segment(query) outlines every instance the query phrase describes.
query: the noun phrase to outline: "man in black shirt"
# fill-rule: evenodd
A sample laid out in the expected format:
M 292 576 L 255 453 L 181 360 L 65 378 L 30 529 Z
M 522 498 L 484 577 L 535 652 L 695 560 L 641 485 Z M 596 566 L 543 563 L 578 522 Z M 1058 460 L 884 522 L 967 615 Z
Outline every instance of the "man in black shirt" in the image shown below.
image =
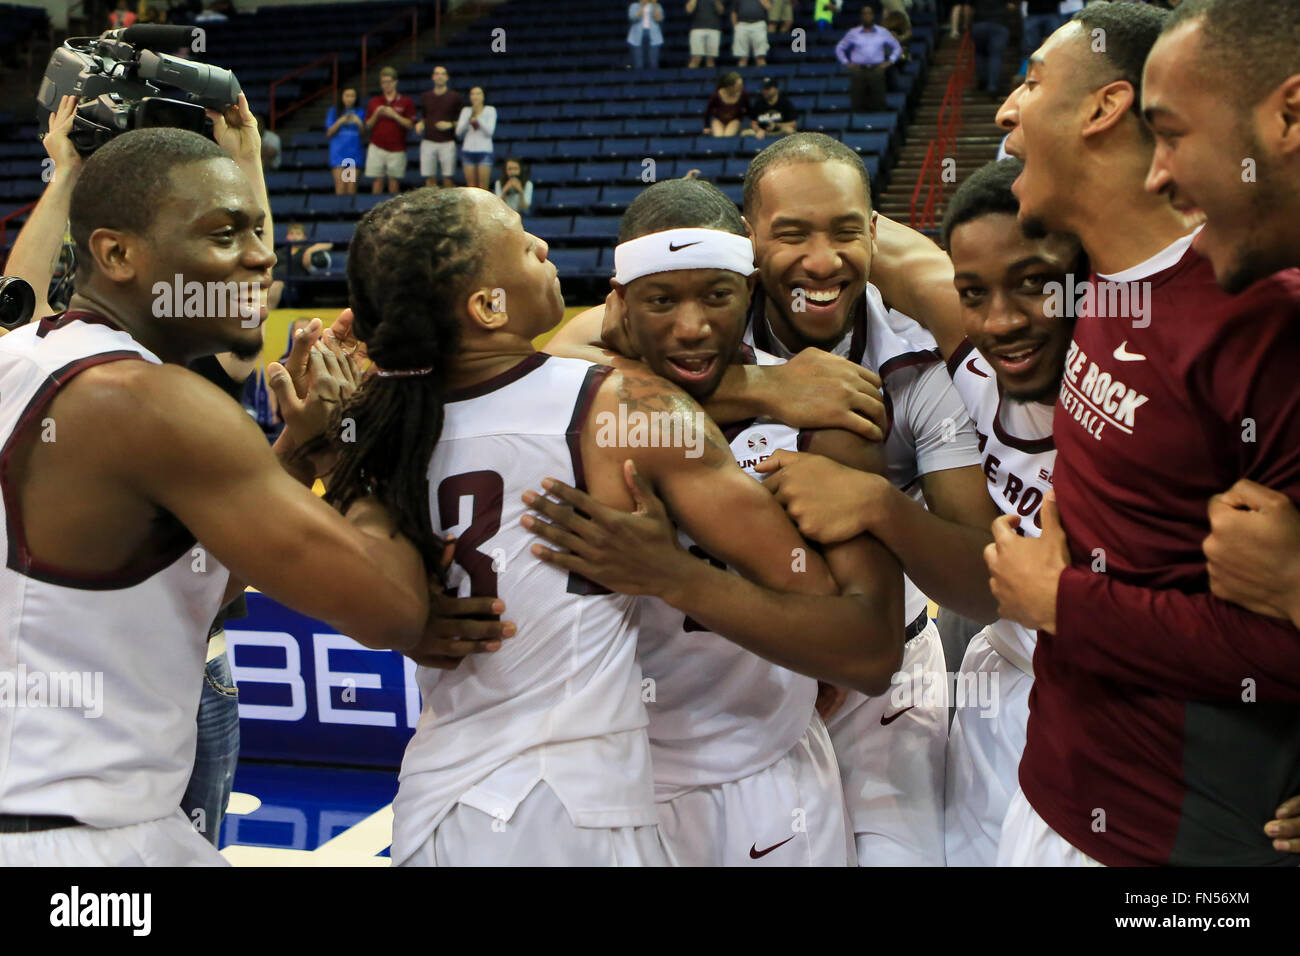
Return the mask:
M 792 102 L 780 92 L 777 81 L 772 78 L 765 78 L 762 82 L 761 92 L 753 97 L 750 114 L 751 129 L 744 131 L 744 135 L 752 135 L 759 139 L 770 137 L 776 138 L 797 131 L 797 112 Z
M 692 16 L 689 40 L 691 57 L 688 63 L 689 68 L 698 68 L 702 58 L 708 68 L 715 68 L 721 41 L 722 18 L 726 8 L 723 0 L 687 0 L 686 12 Z

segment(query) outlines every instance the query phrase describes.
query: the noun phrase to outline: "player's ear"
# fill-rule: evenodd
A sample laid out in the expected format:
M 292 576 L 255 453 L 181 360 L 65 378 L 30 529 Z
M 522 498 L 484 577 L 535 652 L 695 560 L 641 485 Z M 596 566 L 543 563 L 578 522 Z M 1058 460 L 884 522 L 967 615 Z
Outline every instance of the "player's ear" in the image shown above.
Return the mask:
M 508 322 L 508 315 L 502 303 L 503 297 L 498 294 L 496 290 L 485 287 L 480 287 L 469 294 L 467 301 L 467 311 L 472 322 L 483 331 L 501 331 Z
M 102 274 L 111 281 L 117 283 L 129 282 L 137 275 L 145 255 L 144 243 L 138 236 L 122 231 L 100 227 L 91 233 L 88 244 L 95 270 Z
M 1135 92 L 1133 87 L 1127 80 L 1116 80 L 1094 92 L 1092 110 L 1081 131 L 1082 136 L 1086 137 L 1104 132 L 1118 125 L 1130 111 L 1135 101 Z
M 1283 155 L 1300 155 L 1300 72 L 1285 79 L 1265 100 L 1256 115 L 1264 120 L 1260 125 L 1267 133 L 1269 126 L 1273 127 L 1279 150 Z

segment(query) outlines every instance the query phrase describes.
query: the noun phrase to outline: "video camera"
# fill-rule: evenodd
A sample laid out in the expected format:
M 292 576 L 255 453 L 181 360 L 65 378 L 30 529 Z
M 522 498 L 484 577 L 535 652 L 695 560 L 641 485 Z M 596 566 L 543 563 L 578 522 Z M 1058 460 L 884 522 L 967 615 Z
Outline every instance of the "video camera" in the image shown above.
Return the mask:
M 80 99 L 70 138 L 78 152 L 85 157 L 120 133 L 144 127 L 169 127 L 187 129 L 209 137 L 211 126 L 204 109 L 223 111 L 236 103 L 242 88 L 231 71 L 156 51 L 152 48 L 177 49 L 190 44 L 192 27 L 154 24 L 140 24 L 105 32 L 101 37 L 69 38 L 52 54 L 37 95 L 42 128 L 48 125 L 48 114 L 57 111 L 63 95 L 75 95 Z M 189 101 L 165 97 L 156 82 L 188 93 Z

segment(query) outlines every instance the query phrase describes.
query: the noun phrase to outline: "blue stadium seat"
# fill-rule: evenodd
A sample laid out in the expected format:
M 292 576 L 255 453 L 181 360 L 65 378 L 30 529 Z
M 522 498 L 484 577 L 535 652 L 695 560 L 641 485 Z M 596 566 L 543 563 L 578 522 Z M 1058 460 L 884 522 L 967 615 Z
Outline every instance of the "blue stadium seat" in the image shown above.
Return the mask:
M 611 183 L 622 178 L 625 164 L 620 161 L 604 161 L 600 162 L 578 162 L 575 177 L 579 182 L 601 185 Z
M 724 156 L 734 154 L 741 146 L 744 138 L 739 136 L 727 137 L 714 137 L 710 135 L 701 135 L 693 138 L 692 152 L 704 155 Z
M 595 205 L 599 197 L 599 187 L 557 187 L 551 189 L 546 201 L 546 209 L 551 210 L 569 210 L 580 211 Z
M 542 183 L 557 185 L 565 185 L 575 179 L 575 164 L 570 162 L 564 163 L 539 163 L 531 166 L 529 172 L 535 189 Z
M 843 143 L 861 154 L 868 154 L 872 153 L 882 155 L 887 152 L 890 138 L 887 133 L 861 132 L 850 132 L 843 134 L 840 138 Z
M 661 118 L 637 118 L 624 121 L 624 134 L 632 136 L 644 135 L 649 136 L 662 134 L 666 132 L 679 132 L 676 130 L 668 130 L 667 126 L 673 122 L 672 120 L 665 120 Z M 695 130 L 686 130 L 686 132 L 695 132 Z
M 300 214 L 304 211 L 307 197 L 301 194 L 283 194 L 270 196 L 271 213 L 276 220 Z
M 516 141 L 501 148 L 501 155 L 516 155 L 525 160 L 532 162 L 549 159 L 554 156 L 561 155 L 556 148 L 557 144 L 551 141 L 534 139 L 528 140 Z
M 316 215 L 335 217 L 352 213 L 354 206 L 354 195 L 316 195 L 309 197 L 303 197 L 309 200 L 307 207 L 309 212 Z
M 580 134 L 573 134 L 594 137 L 604 137 L 619 136 L 624 133 L 625 121 L 616 119 L 589 119 L 582 122 Z
M 310 191 L 331 191 L 335 188 L 332 172 L 328 170 L 307 170 L 302 173 L 302 187 Z
M 599 153 L 605 155 L 613 157 L 621 156 L 627 157 L 648 155 L 646 137 L 612 137 L 601 140 Z
M 558 248 L 550 250 L 548 257 L 555 265 L 562 280 L 566 278 L 586 278 L 598 275 L 600 248 Z
M 851 109 L 851 99 L 848 93 L 825 92 L 816 95 L 816 110 L 830 112 L 832 111 L 847 112 Z
M 800 123 L 800 129 L 823 132 L 836 137 L 848 127 L 848 116 L 843 113 L 810 113 L 805 115 Z
M 700 178 L 710 181 L 719 180 L 724 174 L 726 163 L 731 161 L 718 158 L 687 160 L 683 164 L 689 168 L 698 169 Z
M 683 155 L 691 152 L 694 144 L 694 136 L 686 135 L 684 136 L 661 136 L 648 138 L 649 146 L 648 154 L 657 157 L 667 157 Z
M 315 225 L 313 242 L 330 242 L 340 245 L 349 244 L 356 227 L 355 222 L 319 222 Z
M 633 186 L 616 186 L 603 186 L 596 207 L 605 210 L 617 210 L 621 212 L 641 192 L 643 187 L 639 185 Z
M 742 205 L 743 189 L 742 184 L 721 184 L 718 188 L 734 202 L 738 206 Z
M 549 243 L 566 240 L 572 237 L 573 216 L 531 216 L 524 219 L 523 228 L 528 232 L 539 237 Z
M 593 217 L 589 216 L 579 216 L 574 219 L 572 230 L 572 237 L 579 241 L 602 242 L 614 242 L 617 238 L 620 221 L 618 217 L 610 216 Z
M 750 161 L 748 157 L 737 157 L 724 160 L 724 170 L 720 177 L 724 180 L 743 180 L 747 170 Z
M 898 115 L 891 112 L 873 112 L 871 113 L 855 113 L 851 117 L 848 129 L 855 131 L 876 131 L 893 133 L 898 128 Z

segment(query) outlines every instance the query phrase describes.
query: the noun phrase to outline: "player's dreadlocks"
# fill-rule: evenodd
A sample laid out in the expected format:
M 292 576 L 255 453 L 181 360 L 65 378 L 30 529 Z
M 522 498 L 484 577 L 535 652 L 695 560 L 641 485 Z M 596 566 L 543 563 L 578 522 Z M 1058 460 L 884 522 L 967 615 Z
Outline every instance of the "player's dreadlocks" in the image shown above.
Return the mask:
M 467 221 L 467 202 L 459 191 L 419 189 L 377 205 L 360 220 L 349 248 L 347 270 L 355 333 L 376 365 L 388 372 L 432 368 L 431 374 L 402 377 L 370 376 L 341 410 L 342 421 L 354 424 L 355 441 L 343 445 L 325 500 L 344 512 L 356 500 L 375 493 L 395 518 L 399 530 L 417 544 L 428 567 L 436 566 L 442 547 L 429 522 L 428 465 L 443 426 L 445 389 L 450 367 L 459 347 L 460 327 L 455 308 L 475 276 L 480 259 L 478 243 Z

